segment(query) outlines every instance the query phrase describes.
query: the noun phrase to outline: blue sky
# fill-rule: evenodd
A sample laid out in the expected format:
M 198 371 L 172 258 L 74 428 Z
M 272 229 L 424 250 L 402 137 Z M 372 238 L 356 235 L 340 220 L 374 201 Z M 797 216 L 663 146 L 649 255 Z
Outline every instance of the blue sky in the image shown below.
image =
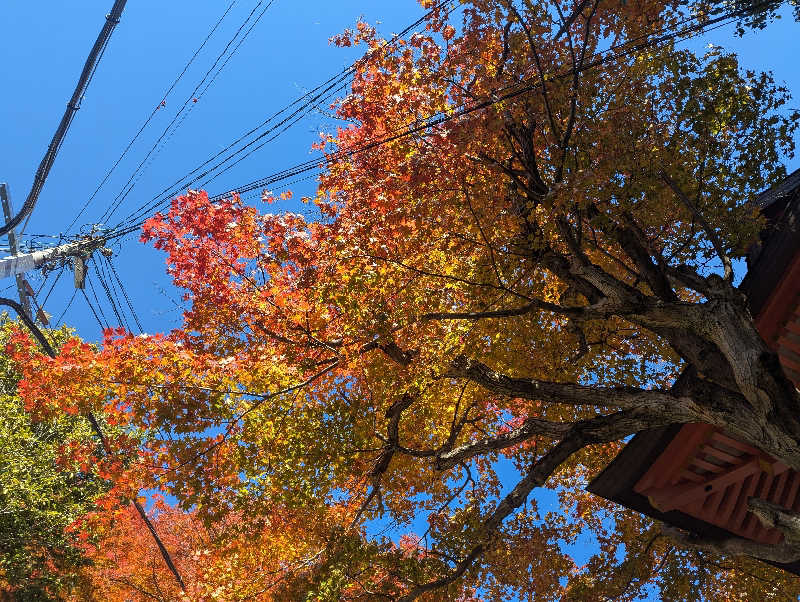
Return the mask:
M 415 21 L 424 11 L 412 0 L 351 0 L 295 2 L 276 0 L 209 89 L 156 156 L 114 217 L 119 219 L 274 112 L 351 63 L 360 51 L 332 47 L 327 39 L 362 18 L 377 25 L 386 37 Z M 129 2 L 25 231 L 30 234 L 60 235 L 72 220 L 154 107 L 160 105 L 165 91 L 228 5 L 229 1 L 141 0 Z M 31 184 L 33 175 L 72 92 L 76 79 L 112 1 L 50 2 L 45 9 L 36 3 L 8 0 L 0 6 L 2 72 L 0 100 L 0 181 L 8 182 L 15 207 L 19 208 Z M 79 220 L 79 226 L 97 221 L 208 67 L 258 1 L 239 0 L 143 135 Z M 129 237 L 116 247 L 114 261 L 146 332 L 165 331 L 179 324 L 180 314 L 171 300 L 180 298 L 165 275 L 163 255 Z M 760 70 L 769 69 L 800 97 L 800 68 L 791 53 L 797 46 L 797 24 L 787 17 L 765 31 L 734 39 L 730 26 L 691 42 L 696 49 L 712 42 L 738 51 L 743 67 Z M 316 113 L 215 181 L 208 192 L 218 193 L 306 160 L 322 126 L 330 120 Z M 101 332 L 83 298 L 77 296 L 63 319 L 87 340 L 97 340 Z M 44 306 L 51 315 L 59 317 L 74 293 L 69 272 L 62 277 Z M 108 321 L 115 321 L 95 276 L 91 274 Z M 29 278 L 35 289 L 43 280 L 37 275 Z M 791 170 L 800 165 L 796 158 L 786 165 Z M 297 192 L 309 192 L 311 184 L 307 182 Z M 285 204 L 277 207 L 297 210 L 297 205 Z M 14 288 L 0 294 L 14 297 Z M 800 98 L 791 104 L 800 108 Z
M 327 38 L 354 24 L 360 15 L 388 34 L 402 29 L 424 13 L 413 0 L 382 2 L 355 0 L 298 3 L 276 0 L 199 102 L 190 104 L 191 111 L 154 159 L 110 223 L 121 218 L 271 114 L 357 59 L 358 50 L 334 48 Z M 26 233 L 56 235 L 63 232 L 173 81 L 230 2 L 138 1 L 128 4 L 43 191 Z M 51 3 L 47 11 L 25 2 L 4 2 L 0 12 L 5 32 L 0 38 L 4 91 L 0 96 L 0 120 L 4 140 L 0 152 L 0 181 L 8 182 L 15 208 L 20 207 L 31 185 L 33 175 L 73 89 L 81 67 L 111 5 L 110 0 L 73 3 Z M 239 0 L 151 123 L 78 222 L 78 226 L 98 221 L 172 117 L 258 1 Z M 164 256 L 128 237 L 113 259 L 147 332 L 169 329 L 177 324 L 180 314 L 162 291 L 177 299 L 164 274 Z M 304 121 L 215 181 L 208 192 L 220 192 L 308 159 L 324 116 L 317 114 Z M 87 339 L 98 339 L 99 329 L 80 294 L 63 319 Z M 64 275 L 44 307 L 57 318 L 72 295 L 71 275 Z M 112 320 L 108 301 L 103 298 L 106 315 Z
M 359 50 L 334 48 L 327 40 L 361 17 L 376 24 L 386 37 L 416 20 L 423 12 L 414 0 L 343 0 L 332 2 L 275 0 L 204 96 L 191 109 L 177 131 L 161 147 L 109 223 L 114 223 L 274 112 L 351 63 Z M 25 233 L 55 235 L 63 232 L 154 107 L 159 105 L 165 91 L 230 3 L 140 0 L 128 4 L 43 191 Z M 26 196 L 35 171 L 66 104 L 86 56 L 111 5 L 111 0 L 49 4 L 47 12 L 30 3 L 9 0 L 0 10 L 4 31 L 0 41 L 3 70 L 0 118 L 3 136 L 0 151 L 0 181 L 8 182 L 15 207 L 19 207 Z M 97 222 L 183 102 L 258 0 L 238 0 L 163 107 L 73 228 Z M 146 332 L 164 331 L 178 324 L 180 313 L 170 299 L 178 298 L 164 274 L 164 256 L 130 237 L 114 248 L 116 265 Z M 795 44 L 796 24 L 787 18 L 765 31 L 734 40 L 730 26 L 691 42 L 696 48 L 713 41 L 738 50 L 744 67 L 773 70 L 778 80 L 800 92 L 800 68 L 786 54 Z M 211 183 L 209 193 L 221 192 L 306 160 L 321 127 L 330 119 L 315 113 Z M 79 294 L 63 318 L 88 340 L 99 339 L 99 327 Z M 70 274 L 64 274 L 44 306 L 55 318 L 61 314 L 73 293 Z M 116 321 L 95 277 L 94 283 L 109 322 Z M 294 192 L 308 192 L 313 182 L 305 182 Z M 29 278 L 37 290 L 41 281 L 38 275 Z M 53 282 L 52 276 L 39 301 Z

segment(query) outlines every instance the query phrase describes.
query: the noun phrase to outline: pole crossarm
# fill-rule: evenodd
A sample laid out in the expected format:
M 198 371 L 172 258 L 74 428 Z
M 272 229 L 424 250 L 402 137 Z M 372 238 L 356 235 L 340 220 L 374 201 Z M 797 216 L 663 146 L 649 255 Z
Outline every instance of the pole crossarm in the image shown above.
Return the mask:
M 7 257 L 0 259 L 0 278 L 4 278 L 27 272 L 41 267 L 46 264 L 59 259 L 70 257 L 82 259 L 88 257 L 96 250 L 103 247 L 106 241 L 105 237 L 87 237 L 87 238 L 48 249 L 41 250 L 30 253 Z

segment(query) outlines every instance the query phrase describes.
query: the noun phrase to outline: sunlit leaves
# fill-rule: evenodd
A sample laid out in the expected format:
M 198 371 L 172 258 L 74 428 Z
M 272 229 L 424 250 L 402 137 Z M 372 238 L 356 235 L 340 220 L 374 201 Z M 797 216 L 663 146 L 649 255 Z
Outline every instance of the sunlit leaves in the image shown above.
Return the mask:
M 19 391 L 36 417 L 102 412 L 113 452 L 96 470 L 112 485 L 87 523 L 96 537 L 97 580 L 111 597 L 163 586 L 168 577 L 152 552 L 138 558 L 128 550 L 150 543 L 121 503 L 145 489 L 174 495 L 178 508 L 159 505 L 155 514 L 190 584 L 189 598 L 333 600 L 391 597 L 447 575 L 478 548 L 480 559 L 428 598 L 469 600 L 473 596 L 543 599 L 632 599 L 656 581 L 665 599 L 691 599 L 754 584 L 737 565 L 710 573 L 702 558 L 672 550 L 647 521 L 588 495 L 582 488 L 622 447 L 619 442 L 588 446 L 563 462 L 546 484 L 558 492 L 562 513 L 542 511 L 518 498 L 504 521 L 487 532 L 487 520 L 534 463 L 556 448 L 555 436 L 530 436 L 504 446 L 486 447 L 448 465 L 444 453 L 500 439 L 533 418 L 565 423 L 595 417 L 607 409 L 601 394 L 588 405 L 516 398 L 452 375 L 455 358 L 474 357 L 494 373 L 554 383 L 668 389 L 683 365 L 669 341 L 622 311 L 603 313 L 615 296 L 599 294 L 608 281 L 644 300 L 659 286 L 640 269 L 642 263 L 664 270 L 686 263 L 702 276 L 720 268 L 712 237 L 729 253 L 740 254 L 762 226 L 748 200 L 782 175 L 781 156 L 792 153 L 797 114 L 783 110 L 789 95 L 766 74 L 740 73 L 735 57 L 715 48 L 700 57 L 667 43 L 607 57 L 608 47 L 621 48 L 681 23 L 689 13 L 677 2 L 549 4 L 473 0 L 451 15 L 440 7 L 422 31 L 390 45 L 363 21 L 333 40 L 340 46 L 361 44 L 368 52 L 357 65 L 349 92 L 333 109 L 346 124 L 315 142 L 328 159 L 314 199 L 305 199 L 317 219 L 293 213 L 262 213 L 234 198 L 212 201 L 204 191 L 189 191 L 144 225 L 143 239 L 166 253 L 167 270 L 190 304 L 180 330 L 150 337 L 110 331 L 100 350 L 70 339 L 55 360 L 41 355 L 27 336 L 15 335 L 8 350 L 24 378 Z M 599 551 L 582 567 L 564 551 L 583 530 L 595 536 Z M 705 299 L 674 277 L 666 283 L 686 308 Z M 66 462 L 85 462 L 91 452 L 78 446 L 61 450 Z M 395 536 L 393 541 L 375 533 L 377 523 Z M 667 173 L 689 202 L 667 185 Z M 644 252 L 633 258 L 630 236 Z

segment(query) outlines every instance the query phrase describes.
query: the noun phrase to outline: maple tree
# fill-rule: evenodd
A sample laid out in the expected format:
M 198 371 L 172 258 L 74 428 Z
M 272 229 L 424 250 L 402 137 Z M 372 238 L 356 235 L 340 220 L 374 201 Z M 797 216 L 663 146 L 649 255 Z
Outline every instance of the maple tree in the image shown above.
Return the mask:
M 0 594 L 13 594 L 13 599 L 22 601 L 29 600 L 53 599 L 72 591 L 80 590 L 85 584 L 80 573 L 89 560 L 83 554 L 77 532 L 70 529 L 72 524 L 91 509 L 93 499 L 103 491 L 105 485 L 77 462 L 69 462 L 62 452 L 68 448 L 85 445 L 93 446 L 88 425 L 75 417 L 64 416 L 44 421 L 33 421 L 17 394 L 18 376 L 9 357 L 0 354 L 0 439 L 2 443 L 0 450 Z M 7 313 L 0 316 L 0 349 L 4 348 L 11 335 L 22 325 L 8 319 Z M 47 332 L 49 340 L 57 347 L 74 335 L 74 331 L 63 328 Z
M 800 470 L 800 396 L 757 331 L 742 293 L 734 285 L 734 265 L 764 225 L 749 200 L 785 175 L 780 157 L 792 154 L 799 115 L 785 108 L 790 95 L 766 73 L 741 72 L 734 55 L 713 46 L 702 57 L 663 36 L 713 8 L 672 2 L 524 2 L 469 0 L 456 12 L 434 6 L 426 31 L 388 45 L 364 22 L 334 40 L 339 45 L 365 44 L 349 94 L 336 105 L 337 116 L 349 123 L 316 143 L 328 158 L 315 198 L 303 199 L 312 214 L 263 213 L 234 197 L 213 203 L 204 191 L 190 191 L 146 223 L 142 237 L 167 253 L 168 272 L 190 301 L 181 330 L 150 336 L 108 331 L 102 350 L 71 340 L 51 359 L 20 333 L 11 352 L 23 377 L 19 392 L 35 416 L 100 411 L 113 430 L 108 442 L 115 451 L 97 468 L 112 484 L 84 523 L 96 557 L 92 578 L 106 598 L 289 599 L 632 599 L 656 586 L 662 599 L 792 599 L 800 590 L 797 580 L 751 558 L 800 559 L 791 524 L 783 544 L 691 541 L 583 491 L 587 480 L 612 459 L 630 434 L 674 423 L 708 422 Z M 143 550 L 145 531 L 121 505 L 146 488 L 178 499 L 155 513 L 188 583 L 184 595 Z M 582 533 L 593 533 L 598 546 L 584 566 L 578 566 L 565 548 Z M 561 511 L 540 509 L 537 487 L 556 491 Z M 389 527 L 409 533 L 395 542 L 380 531 Z M 767 18 L 757 10 L 748 16 L 757 27 Z

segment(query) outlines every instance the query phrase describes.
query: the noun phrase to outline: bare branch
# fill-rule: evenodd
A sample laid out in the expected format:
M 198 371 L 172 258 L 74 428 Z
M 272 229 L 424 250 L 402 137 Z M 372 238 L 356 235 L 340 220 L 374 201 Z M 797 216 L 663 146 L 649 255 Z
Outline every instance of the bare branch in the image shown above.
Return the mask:
M 504 1 L 507 7 L 513 13 L 523 29 L 528 40 L 535 62 L 539 76 L 541 93 L 543 99 L 553 135 L 557 139 L 560 137 L 559 132 L 553 112 L 551 108 L 544 72 L 536 45 L 531 31 L 525 21 L 511 1 Z
M 497 68 L 495 75 L 495 78 L 499 78 L 502 76 L 509 53 L 510 49 L 509 40 L 509 33 L 513 22 L 512 20 L 508 20 L 505 25 L 503 31 L 503 49 Z
M 555 177 L 556 182 L 562 182 L 569 143 L 577 116 L 579 81 L 579 76 L 582 72 L 588 45 L 588 40 L 592 19 L 596 11 L 599 0 L 596 0 L 589 16 L 586 21 L 583 39 L 583 44 L 580 55 L 580 59 L 576 59 L 574 47 L 571 36 L 567 35 L 568 45 L 572 62 L 572 93 L 570 99 L 570 111 L 567 121 L 567 125 L 560 143 L 560 147 L 562 151 L 561 158 Z M 565 23 L 558 3 L 553 3 L 564 23 Z M 579 13 L 573 13 L 573 18 L 577 16 Z M 581 11 L 584 4 L 581 5 Z
M 300 390 L 311 384 L 315 381 L 334 369 L 339 363 L 339 359 L 334 359 L 326 363 L 328 364 L 323 369 L 312 375 L 305 380 L 280 390 L 267 394 L 260 395 L 261 399 L 254 403 L 246 410 L 239 415 L 238 419 L 240 420 L 270 399 Z
M 748 556 L 778 563 L 788 563 L 800 560 L 800 550 L 787 544 L 765 544 L 742 538 L 734 537 L 723 539 L 702 538 L 694 535 L 685 533 L 674 527 L 664 526 L 663 533 L 682 546 L 713 553 L 719 555 Z
M 583 0 L 570 15 L 567 19 L 562 19 L 562 25 L 556 33 L 554 37 L 555 40 L 568 31 L 571 26 L 582 13 L 585 8 L 589 4 L 590 0 Z M 599 5 L 599 2 L 595 3 Z
M 529 300 L 527 296 L 512 290 L 494 284 L 477 282 L 454 276 L 442 274 L 415 267 L 401 261 L 387 257 L 369 254 L 351 255 L 349 259 L 365 258 L 377 261 L 382 261 L 399 266 L 401 268 L 420 275 L 436 278 L 482 288 L 488 288 L 501 291 L 506 292 L 522 299 Z
M 711 242 L 723 265 L 724 271 L 723 279 L 730 284 L 733 280 L 733 270 L 730 258 L 725 251 L 722 243 L 716 233 L 697 208 L 674 180 L 663 170 L 659 173 L 662 179 L 691 212 L 697 221 L 701 226 Z
M 563 215 L 554 220 L 564 241 L 568 247 L 570 252 L 569 258 L 560 255 L 551 250 L 542 257 L 542 263 L 558 276 L 567 282 L 585 289 L 587 283 L 602 296 L 607 298 L 618 304 L 640 303 L 644 299 L 644 295 L 637 289 L 612 275 L 589 260 L 579 243 L 572 227 Z M 592 297 L 581 290 L 592 301 L 598 301 Z
M 478 312 L 434 312 L 424 314 L 419 318 L 424 321 L 441 320 L 474 320 L 516 317 L 528 314 L 535 309 L 543 309 L 538 302 L 533 302 L 520 307 L 492 311 Z M 559 310 L 568 308 L 562 308 L 554 305 L 547 310 L 561 313 Z
M 386 442 L 372 469 L 367 476 L 372 480 L 372 489 L 350 523 L 351 528 L 356 524 L 373 499 L 377 497 L 380 508 L 382 505 L 380 487 L 381 478 L 388 468 L 395 453 L 400 450 L 407 451 L 399 445 L 399 424 L 403 411 L 409 407 L 414 401 L 414 397 L 407 393 L 386 410 L 385 416 L 389 421 L 387 428 L 387 434 L 385 438 L 377 434 L 380 439 Z
M 493 269 L 499 285 L 505 288 L 506 285 L 497 265 L 494 253 L 494 250 L 490 242 L 472 205 L 469 192 L 465 187 L 463 191 L 470 212 L 477 226 L 483 240 L 488 250 Z
M 439 454 L 436 459 L 435 465 L 437 470 L 446 470 L 474 456 L 504 449 L 523 442 L 538 435 L 556 438 L 561 438 L 569 431 L 574 423 L 558 423 L 536 418 L 528 418 L 520 427 L 492 438 L 486 438 L 466 444 L 452 450 Z

